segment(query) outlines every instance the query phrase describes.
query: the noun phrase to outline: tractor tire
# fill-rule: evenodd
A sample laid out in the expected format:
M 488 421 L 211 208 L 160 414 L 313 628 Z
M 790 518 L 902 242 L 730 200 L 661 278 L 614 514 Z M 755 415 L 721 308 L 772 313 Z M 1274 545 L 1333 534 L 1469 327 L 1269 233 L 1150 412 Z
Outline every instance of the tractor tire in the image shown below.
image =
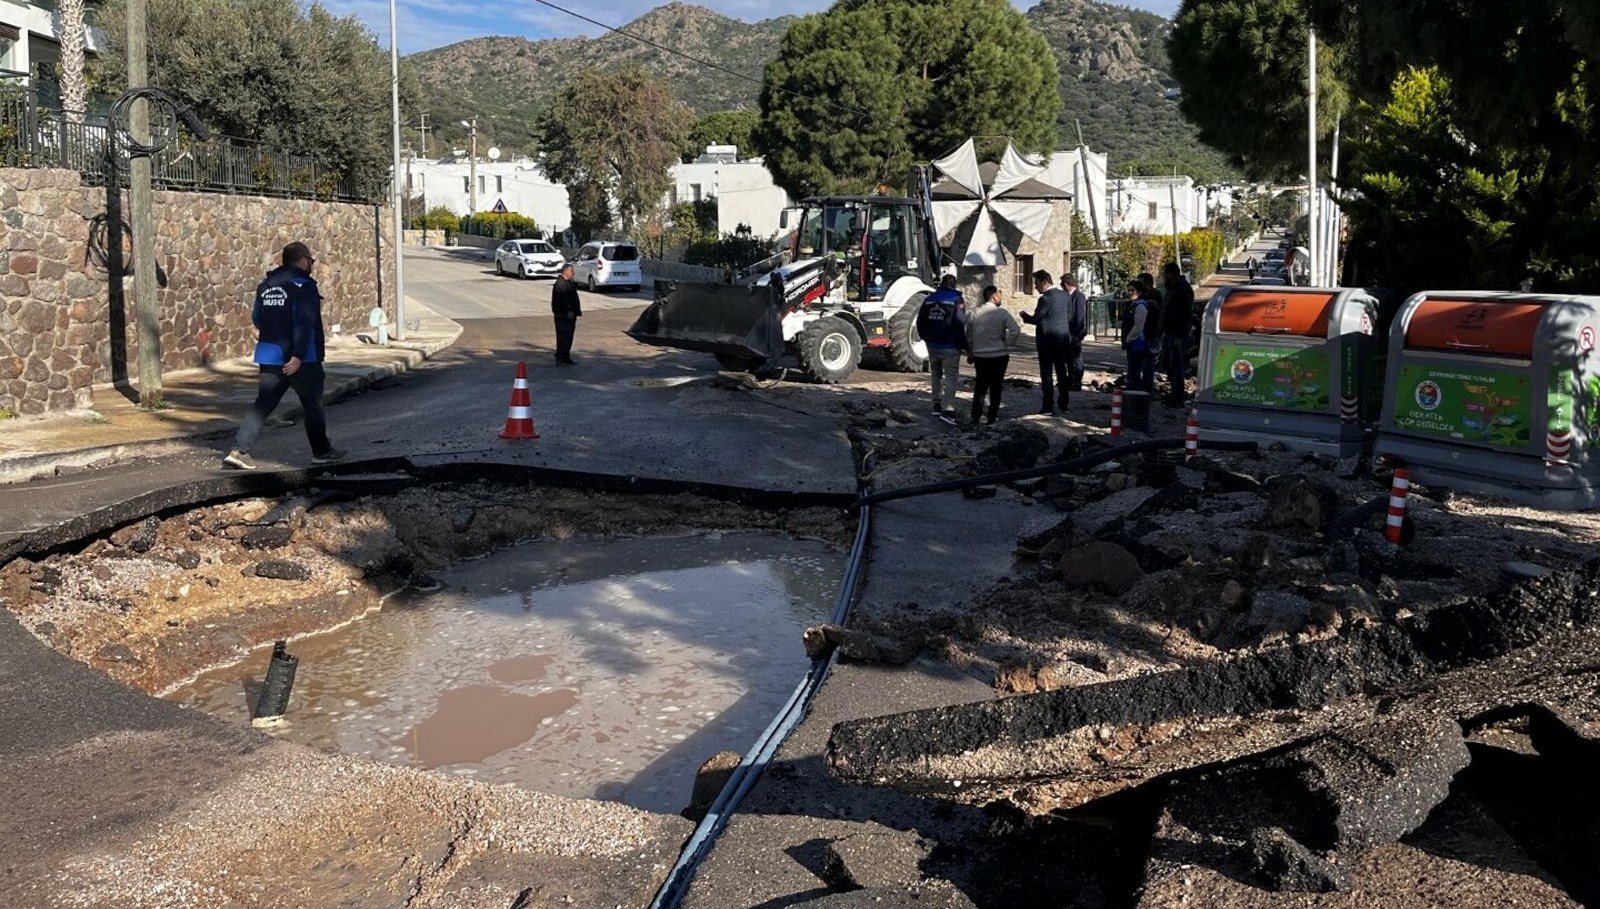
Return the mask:
M 727 371 L 755 373 L 765 364 L 764 360 L 753 357 L 740 356 L 735 354 L 717 353 L 715 357 L 720 366 Z
M 806 326 L 795 339 L 799 362 L 806 375 L 814 381 L 826 384 L 836 384 L 849 378 L 858 368 L 862 354 L 863 342 L 855 327 L 843 319 L 831 316 L 819 319 Z
M 928 348 L 917 333 L 916 323 L 918 312 L 927 294 L 916 294 L 893 316 L 888 321 L 890 344 L 887 353 L 890 362 L 897 371 L 914 373 L 926 371 L 928 362 Z

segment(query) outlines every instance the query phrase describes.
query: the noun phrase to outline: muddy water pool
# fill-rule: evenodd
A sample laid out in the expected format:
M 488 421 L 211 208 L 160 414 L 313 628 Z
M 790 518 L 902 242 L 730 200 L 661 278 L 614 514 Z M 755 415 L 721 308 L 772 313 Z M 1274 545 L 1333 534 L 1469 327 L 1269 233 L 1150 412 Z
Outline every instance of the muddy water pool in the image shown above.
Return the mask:
M 799 639 L 802 628 L 826 617 L 833 603 L 845 557 L 824 544 L 764 533 L 711 533 L 684 537 L 527 544 L 442 572 L 443 590 L 406 599 L 343 628 L 291 643 L 300 663 L 288 715 L 272 734 L 306 745 L 568 796 L 612 799 L 650 810 L 678 811 L 687 804 L 697 766 L 719 750 L 744 751 L 791 692 L 807 664 Z M 238 664 L 206 673 L 168 698 L 236 722 L 247 723 L 269 650 L 262 648 Z

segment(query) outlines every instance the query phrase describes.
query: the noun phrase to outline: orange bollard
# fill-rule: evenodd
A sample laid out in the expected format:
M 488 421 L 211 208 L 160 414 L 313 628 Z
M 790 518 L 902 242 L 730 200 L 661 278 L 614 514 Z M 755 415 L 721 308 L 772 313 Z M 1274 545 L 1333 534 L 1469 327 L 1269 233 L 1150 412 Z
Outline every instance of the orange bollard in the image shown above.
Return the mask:
M 1191 412 L 1186 422 L 1184 450 L 1185 450 L 1185 462 L 1189 461 L 1197 457 L 1199 448 L 1199 422 L 1196 414 Z
M 531 410 L 531 399 L 525 363 L 519 362 L 514 383 L 505 427 L 499 438 L 513 440 L 536 439 L 540 437 L 534 426 Z
M 1400 467 L 1395 469 L 1391 487 L 1388 511 L 1386 521 L 1385 534 L 1388 541 L 1397 545 L 1402 544 L 1402 529 L 1404 525 L 1407 497 L 1410 484 L 1408 468 Z
M 1118 387 L 1112 389 L 1111 422 L 1110 437 L 1121 437 L 1122 430 L 1123 389 Z

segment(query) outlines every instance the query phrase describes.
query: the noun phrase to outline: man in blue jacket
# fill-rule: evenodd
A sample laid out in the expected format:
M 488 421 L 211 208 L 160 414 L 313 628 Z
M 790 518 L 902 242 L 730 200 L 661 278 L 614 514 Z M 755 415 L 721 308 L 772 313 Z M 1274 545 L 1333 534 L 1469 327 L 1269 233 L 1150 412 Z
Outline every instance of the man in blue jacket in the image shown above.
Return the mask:
M 270 415 L 291 387 L 301 402 L 306 432 L 312 448 L 312 464 L 332 463 L 344 459 L 346 453 L 333 447 L 327 437 L 323 407 L 325 338 L 321 315 L 322 296 L 310 273 L 316 262 L 305 243 L 294 241 L 282 249 L 282 266 L 268 273 L 257 289 L 251 319 L 260 334 L 254 358 L 260 369 L 258 396 L 239 429 L 234 447 L 222 461 L 225 468 L 248 470 L 254 467 L 249 455 L 266 418 Z
M 928 349 L 934 413 L 948 418 L 954 416 L 961 355 L 966 346 L 967 313 L 954 275 L 945 275 L 941 280 L 939 289 L 926 297 L 917 314 L 916 325 L 918 333 Z
M 1040 270 L 1033 273 L 1036 289 L 1041 295 L 1034 313 L 1022 313 L 1023 322 L 1036 326 L 1036 347 L 1040 366 L 1042 401 L 1040 414 L 1055 414 L 1066 411 L 1074 380 L 1073 366 L 1087 331 L 1086 300 L 1055 286 L 1048 271 Z M 1081 372 L 1075 375 L 1081 382 Z

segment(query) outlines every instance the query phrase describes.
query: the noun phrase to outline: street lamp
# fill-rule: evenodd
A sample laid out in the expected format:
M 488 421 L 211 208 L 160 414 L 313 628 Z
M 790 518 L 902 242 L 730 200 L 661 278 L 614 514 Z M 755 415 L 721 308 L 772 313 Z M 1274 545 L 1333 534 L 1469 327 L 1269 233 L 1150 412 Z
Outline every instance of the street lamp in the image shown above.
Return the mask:
M 470 121 L 466 120 L 460 121 L 461 125 L 468 128 L 470 132 L 469 185 L 469 216 L 475 216 L 477 207 L 476 152 L 477 128 L 477 119 L 475 115 Z

